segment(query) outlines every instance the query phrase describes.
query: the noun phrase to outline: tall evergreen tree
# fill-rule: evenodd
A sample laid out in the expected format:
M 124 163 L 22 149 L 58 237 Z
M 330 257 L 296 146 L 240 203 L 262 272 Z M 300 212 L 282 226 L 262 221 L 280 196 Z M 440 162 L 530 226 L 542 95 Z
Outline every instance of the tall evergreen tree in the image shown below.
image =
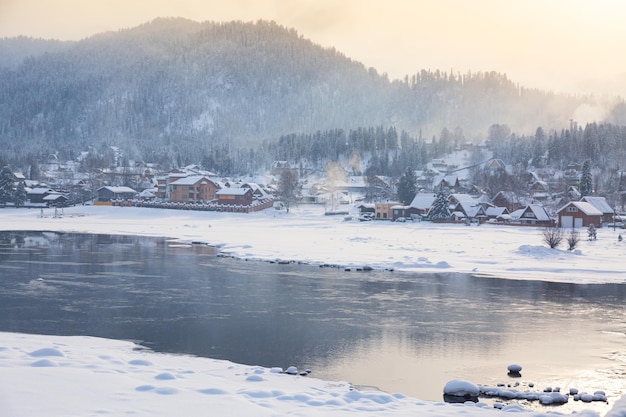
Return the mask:
M 17 186 L 15 191 L 14 198 L 14 203 L 16 207 L 20 207 L 23 206 L 27 198 L 27 194 L 25 188 L 24 183 L 20 181 Z
M 13 201 L 14 195 L 13 187 L 14 183 L 14 176 L 12 171 L 9 166 L 5 166 L 0 172 L 0 205 L 4 206 L 8 203 Z
M 449 220 L 451 217 L 451 213 L 449 208 L 449 204 L 447 194 L 443 188 L 441 187 L 431 208 L 429 211 L 427 218 L 430 220 Z
M 409 166 L 399 180 L 397 188 L 397 194 L 399 199 L 402 204 L 407 205 L 411 203 L 417 192 L 417 178 L 415 172 L 412 167 Z
M 591 170 L 591 165 L 589 160 L 585 160 L 584 164 L 583 162 L 581 181 L 580 183 L 579 190 L 582 196 L 591 196 L 593 188 Z

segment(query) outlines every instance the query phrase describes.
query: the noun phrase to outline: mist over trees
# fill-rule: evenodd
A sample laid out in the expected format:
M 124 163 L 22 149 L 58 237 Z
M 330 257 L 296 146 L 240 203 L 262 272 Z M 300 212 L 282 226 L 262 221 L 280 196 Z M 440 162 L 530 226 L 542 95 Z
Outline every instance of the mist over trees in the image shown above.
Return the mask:
M 541 125 L 547 132 L 560 128 L 581 105 L 598 106 L 596 98 L 562 95 L 524 88 L 495 72 L 460 73 L 421 70 L 400 80 L 389 80 L 387 76 L 350 59 L 332 48 L 322 48 L 299 35 L 296 31 L 269 21 L 216 23 L 169 18 L 155 20 L 135 28 L 100 34 L 77 42 L 51 42 L 25 38 L 0 40 L 0 145 L 6 158 L 22 166 L 29 160 L 41 160 L 54 152 L 62 159 L 74 159 L 81 150 L 103 155 L 111 145 L 120 148 L 129 159 L 155 162 L 166 168 L 200 162 L 221 172 L 255 170 L 257 152 L 280 151 L 275 141 L 286 143 L 297 137 L 300 144 L 288 152 L 308 152 L 313 161 L 350 148 L 360 150 L 374 146 L 372 168 L 398 175 L 410 164 L 417 166 L 427 156 L 423 144 L 435 141 L 430 153 L 440 153 L 462 141 L 477 141 L 496 123 L 522 135 Z M 616 107 L 612 118 L 617 121 L 625 112 Z

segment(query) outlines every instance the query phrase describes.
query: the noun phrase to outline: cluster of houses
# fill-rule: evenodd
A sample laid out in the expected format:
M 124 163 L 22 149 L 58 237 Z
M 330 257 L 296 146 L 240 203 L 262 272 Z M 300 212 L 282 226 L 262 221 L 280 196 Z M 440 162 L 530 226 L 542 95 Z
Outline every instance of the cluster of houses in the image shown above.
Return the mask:
M 366 179 L 362 176 L 346 176 L 340 179 L 303 180 L 302 203 L 333 205 L 356 204 L 362 214 L 368 219 L 397 221 L 427 218 L 436 198 L 436 190 L 447 189 L 451 222 L 514 224 L 542 226 L 548 225 L 566 228 L 594 226 L 598 227 L 620 221 L 614 210 L 603 197 L 581 197 L 573 182 L 565 199 L 547 204 L 552 197 L 547 183 L 535 175 L 529 179 L 528 195 L 522 198 L 509 191 L 501 191 L 491 198 L 477 190 L 469 190 L 471 194 L 460 191 L 466 189 L 458 175 L 458 165 L 447 163 L 443 159 L 432 161 L 424 170 L 415 172 L 419 191 L 408 206 L 395 202 L 394 182 L 391 178 L 380 176 Z M 275 189 L 271 186 L 263 186 L 258 183 L 217 179 L 216 175 L 194 166 L 190 166 L 160 175 L 155 174 L 158 170 L 143 166 L 141 173 L 132 173 L 139 176 L 142 184 L 141 191 L 125 186 L 103 186 L 91 191 L 96 205 L 130 205 L 147 207 L 248 212 L 261 210 L 274 206 Z M 28 205 L 36 207 L 61 207 L 76 203 L 66 192 L 27 180 L 19 173 L 15 173 L 15 181 L 25 183 Z M 287 161 L 276 161 L 272 167 L 274 182 L 284 169 L 294 170 Z M 491 159 L 483 166 L 489 173 L 507 169 L 499 159 Z M 579 178 L 579 167 L 573 166 L 565 172 L 569 183 Z M 68 177 L 72 187 L 87 187 L 80 180 Z M 369 196 L 375 203 L 363 203 L 365 196 Z M 69 167 L 61 172 L 70 172 Z
M 156 187 L 138 192 L 128 187 L 110 186 L 103 186 L 97 190 L 97 198 L 94 204 L 99 205 L 129 205 L 145 207 L 224 211 L 247 212 L 262 210 L 273 206 L 274 198 L 270 191 L 256 183 L 250 182 L 238 182 L 220 181 L 208 174 L 203 174 L 181 170 L 174 170 L 164 176 L 156 177 Z
M 272 206 L 274 202 L 272 190 L 251 182 L 234 182 L 218 180 L 209 173 L 199 173 L 195 170 L 174 170 L 161 177 L 155 177 L 151 187 L 145 189 L 140 192 L 128 186 L 101 186 L 95 190 L 94 205 L 114 205 L 188 209 L 247 212 L 262 210 Z M 63 207 L 77 203 L 70 200 L 68 192 L 58 190 L 38 182 L 26 180 L 22 173 L 14 173 L 14 179 L 16 183 L 22 182 L 25 184 L 26 198 L 25 207 Z
M 471 223 L 488 223 L 545 226 L 556 226 L 564 228 L 578 228 L 591 226 L 600 227 L 620 222 L 620 218 L 608 203 L 604 197 L 586 196 L 579 201 L 570 201 L 551 214 L 543 204 L 532 203 L 521 206 L 516 206 L 510 211 L 511 204 L 505 205 L 498 205 L 493 203 L 506 197 L 500 193 L 491 199 L 484 195 L 477 197 L 461 193 L 453 193 L 448 196 L 448 206 L 451 216 L 449 221 Z M 358 205 L 361 214 L 366 216 L 365 219 L 388 220 L 395 221 L 418 220 L 427 219 L 437 197 L 436 193 L 417 193 L 409 205 L 401 205 L 396 202 L 372 203 L 362 203 Z

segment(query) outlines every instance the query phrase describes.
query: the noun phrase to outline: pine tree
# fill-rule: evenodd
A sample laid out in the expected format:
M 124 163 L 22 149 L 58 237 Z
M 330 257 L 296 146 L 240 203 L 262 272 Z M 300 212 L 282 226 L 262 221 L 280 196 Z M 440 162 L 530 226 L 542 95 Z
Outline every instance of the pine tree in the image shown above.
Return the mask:
M 13 201 L 14 195 L 13 187 L 14 183 L 14 176 L 12 171 L 9 166 L 5 166 L 0 173 L 0 205 L 4 206 L 8 203 Z
M 414 170 L 409 166 L 401 177 L 400 177 L 397 188 L 397 194 L 399 199 L 404 205 L 408 205 L 411 203 L 417 192 L 417 178 Z
M 27 194 L 25 188 L 24 183 L 20 181 L 17 186 L 14 195 L 14 203 L 16 207 L 20 207 L 23 206 L 27 198 Z
M 451 217 L 451 213 L 449 208 L 449 204 L 447 196 L 442 187 L 440 189 L 432 206 L 429 211 L 427 218 L 430 220 L 449 220 Z
M 579 189 L 581 196 L 590 196 L 592 193 L 592 179 L 590 161 L 586 160 L 583 164 L 582 171 L 582 175 L 580 184 Z
M 595 226 L 592 224 L 590 224 L 587 231 L 588 236 L 588 240 L 592 241 L 597 239 L 597 232 Z

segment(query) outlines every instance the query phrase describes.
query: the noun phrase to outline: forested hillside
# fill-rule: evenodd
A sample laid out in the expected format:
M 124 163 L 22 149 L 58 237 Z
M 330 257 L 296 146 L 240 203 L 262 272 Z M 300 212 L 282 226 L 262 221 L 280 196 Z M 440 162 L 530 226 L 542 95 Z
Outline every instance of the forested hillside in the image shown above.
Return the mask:
M 80 151 L 92 149 L 100 152 L 112 145 L 120 147 L 128 158 L 177 165 L 220 159 L 219 152 L 233 152 L 233 147 L 255 149 L 265 143 L 294 135 L 316 141 L 316 132 L 350 132 L 356 129 L 376 127 L 397 131 L 416 139 L 428 141 L 441 135 L 444 128 L 465 140 L 484 138 L 492 124 L 506 125 L 514 132 L 533 134 L 538 126 L 548 131 L 566 126 L 579 107 L 599 105 L 593 97 L 568 96 L 522 88 L 502 74 L 487 72 L 461 74 L 420 70 L 402 80 L 391 80 L 334 50 L 323 48 L 305 39 L 295 31 L 271 22 L 199 23 L 182 19 L 158 19 L 132 29 L 100 34 L 77 42 L 63 43 L 19 38 L 0 40 L 0 146 L 5 161 L 24 161 L 57 152 L 63 158 L 71 159 Z

